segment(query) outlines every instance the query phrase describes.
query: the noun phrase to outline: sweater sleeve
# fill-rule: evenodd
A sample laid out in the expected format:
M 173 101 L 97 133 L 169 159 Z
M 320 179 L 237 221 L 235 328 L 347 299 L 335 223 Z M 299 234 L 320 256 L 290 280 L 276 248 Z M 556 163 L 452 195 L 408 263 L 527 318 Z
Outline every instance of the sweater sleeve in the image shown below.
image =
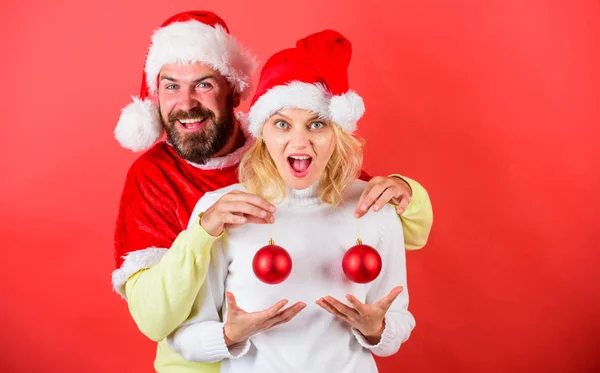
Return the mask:
M 406 255 L 403 246 L 404 242 L 399 220 L 392 206 L 384 208 L 381 212 L 386 223 L 382 225 L 383 232 L 377 248 L 382 258 L 383 266 L 379 277 L 371 283 L 366 295 L 366 303 L 373 304 L 385 296 L 395 287 L 400 285 L 404 288 L 392 304 L 385 317 L 385 327 L 381 338 L 378 344 L 372 346 L 357 329 L 351 329 L 354 335 L 362 346 L 368 349 L 377 356 L 390 356 L 398 351 L 401 344 L 408 339 L 415 324 L 414 318 L 408 310 L 409 300 L 406 273 Z
M 196 295 L 205 279 L 208 269 L 210 257 L 210 249 L 216 238 L 208 234 L 200 225 L 196 223 L 186 230 L 180 233 L 170 249 L 166 251 L 158 263 L 150 268 L 138 272 L 128 279 L 125 287 L 129 310 L 139 329 L 148 337 L 157 342 L 162 340 L 184 321 L 190 314 Z
M 190 318 L 179 328 L 167 338 L 168 345 L 187 361 L 204 362 L 216 362 L 226 358 L 236 359 L 242 357 L 249 351 L 250 341 L 246 340 L 227 348 L 224 337 L 224 323 L 220 318 L 221 310 L 226 311 L 224 306 L 225 281 L 228 265 L 222 249 L 223 239 L 214 243 L 208 273 L 196 300 L 196 305 Z
M 401 179 L 408 183 L 412 190 L 412 199 L 405 210 L 400 216 L 404 237 L 404 243 L 407 250 L 416 250 L 425 246 L 432 228 L 433 220 L 433 216 L 432 205 L 428 194 L 425 188 L 418 182 L 404 176 L 396 175 L 390 175 Z

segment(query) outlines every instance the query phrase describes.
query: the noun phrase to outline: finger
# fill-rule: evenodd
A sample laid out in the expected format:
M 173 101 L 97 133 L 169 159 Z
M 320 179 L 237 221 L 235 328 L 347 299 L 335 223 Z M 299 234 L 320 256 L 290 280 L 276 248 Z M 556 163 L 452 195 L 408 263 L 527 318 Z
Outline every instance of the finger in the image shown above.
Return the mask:
M 264 219 L 250 215 L 245 215 L 241 212 L 233 213 L 233 214 L 247 218 L 245 223 L 256 224 L 270 224 L 274 223 L 275 219 L 273 215 L 269 213 Z M 235 228 L 238 226 L 234 226 L 230 228 Z
M 284 299 L 279 301 L 269 308 L 265 310 L 253 313 L 258 317 L 258 318 L 262 320 L 266 320 L 274 316 L 288 303 L 288 299 Z
M 273 215 L 269 214 L 268 216 L 264 218 L 259 218 L 254 216 L 248 215 L 250 216 L 246 216 L 247 220 L 247 223 L 258 224 L 270 224 L 274 223 L 274 219 L 275 220 Z
M 271 213 L 275 212 L 276 208 L 275 206 L 263 198 L 256 195 L 249 193 L 240 192 L 236 193 L 232 193 L 226 201 L 239 202 L 245 202 L 249 204 L 253 205 L 261 209 Z
M 289 322 L 292 319 L 303 309 L 306 307 L 306 304 L 302 302 L 298 302 L 292 306 L 280 312 L 273 317 L 265 321 L 264 330 L 271 328 L 277 325 Z
M 332 297 L 328 296 L 323 299 L 327 302 L 337 310 L 341 313 L 345 315 L 349 320 L 354 321 L 360 318 L 360 313 L 359 315 L 358 311 L 353 308 L 347 306 L 336 299 Z
M 225 202 L 220 205 L 219 208 L 220 211 L 232 213 L 237 214 L 244 214 L 244 216 L 254 216 L 263 219 L 270 215 L 270 212 L 244 201 L 234 201 L 230 202 Z
M 362 213 L 362 215 L 366 214 L 373 204 L 380 196 L 386 188 L 383 183 L 379 183 L 374 185 L 362 199 L 358 204 L 359 208 Z
M 359 301 L 357 298 L 350 294 L 346 294 L 346 298 L 353 306 L 360 315 L 364 315 L 368 313 L 369 309 L 368 306 Z
M 243 223 L 239 222 L 233 223 L 234 224 L 226 223 L 224 225 L 224 229 L 225 229 L 229 230 L 238 228 L 242 226 L 246 223 L 248 222 L 248 217 L 245 217 L 246 218 Z M 245 216 L 243 214 L 239 213 L 232 213 L 232 214 L 240 217 L 244 217 Z M 237 220 L 241 220 L 239 219 L 234 219 Z
M 219 215 L 221 216 L 221 222 L 222 220 L 225 225 L 235 225 L 239 226 L 243 225 L 247 223 L 247 218 L 234 213 L 228 212 L 223 212 Z
M 326 301 L 326 300 L 322 298 L 316 301 L 317 306 L 318 305 L 322 308 L 336 317 L 347 323 L 351 325 L 354 323 L 350 321 L 347 316 L 338 311 L 338 310 Z
M 397 297 L 403 290 L 403 286 L 398 286 L 394 288 L 388 293 L 388 294 L 377 302 L 376 305 L 384 309 L 386 312 Z
M 407 207 L 411 200 L 410 196 L 404 196 L 404 195 L 400 197 L 400 200 L 396 208 L 397 214 L 399 215 L 403 214 L 406 210 Z
M 368 211 L 368 207 L 364 204 L 364 201 L 367 195 L 368 195 L 374 184 L 375 183 L 369 182 L 363 191 L 359 199 L 356 207 L 354 213 L 356 218 L 357 217 L 362 217 Z
M 226 297 L 228 310 L 235 310 L 239 309 L 236 302 L 234 295 L 230 292 L 226 292 L 225 295 Z
M 375 202 L 373 206 L 373 211 L 379 211 L 383 206 L 389 202 L 395 197 L 396 193 L 396 192 L 393 187 L 390 187 L 384 190 L 384 191 Z

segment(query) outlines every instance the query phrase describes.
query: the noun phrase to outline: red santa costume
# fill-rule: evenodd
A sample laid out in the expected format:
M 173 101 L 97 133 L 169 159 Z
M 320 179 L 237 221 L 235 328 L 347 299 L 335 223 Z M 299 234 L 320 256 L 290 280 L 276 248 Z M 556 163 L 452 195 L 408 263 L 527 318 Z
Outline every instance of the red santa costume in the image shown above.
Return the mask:
M 146 59 L 140 95 L 123 110 L 115 130 L 115 136 L 121 145 L 135 151 L 150 149 L 137 159 L 128 172 L 120 203 L 115 234 L 115 252 L 116 268 L 112 276 L 113 290 L 124 296 L 124 286 L 130 276 L 159 262 L 179 233 L 186 228 L 195 204 L 206 193 L 237 182 L 237 166 L 243 154 L 252 144 L 252 137 L 248 135 L 246 115 L 235 115 L 247 139 L 246 144 L 226 156 L 210 159 L 207 163 L 200 165 L 183 160 L 167 142 L 162 141 L 152 146 L 161 137 L 164 131 L 156 101 L 152 99 L 158 93 L 158 78 L 160 71 L 165 64 L 202 62 L 220 72 L 227 80 L 233 89 L 244 98 L 249 92 L 251 77 L 256 67 L 256 60 L 230 34 L 224 21 L 213 13 L 201 11 L 179 13 L 165 21 L 161 27 L 154 32 Z

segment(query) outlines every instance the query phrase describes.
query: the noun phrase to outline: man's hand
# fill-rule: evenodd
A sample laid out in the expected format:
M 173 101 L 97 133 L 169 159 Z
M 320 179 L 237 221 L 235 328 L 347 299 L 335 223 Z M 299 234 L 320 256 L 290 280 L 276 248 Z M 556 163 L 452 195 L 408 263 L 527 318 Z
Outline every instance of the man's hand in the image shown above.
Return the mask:
M 353 308 L 347 306 L 331 296 L 324 297 L 316 301 L 316 304 L 332 314 L 337 318 L 345 322 L 362 333 L 369 342 L 374 345 L 378 343 L 385 327 L 385 315 L 396 298 L 403 290 L 403 286 L 398 286 L 393 289 L 384 297 L 373 305 L 364 304 L 350 294 L 346 295 L 347 300 L 355 307 Z
M 213 205 L 204 212 L 200 221 L 200 225 L 212 236 L 217 236 L 221 234 L 224 229 L 236 228 L 247 223 L 269 224 L 274 222 L 274 218 L 275 206 L 264 199 L 258 196 L 248 193 L 237 191 L 233 191 L 224 195 Z
M 399 215 L 405 211 L 412 198 L 412 191 L 409 185 L 403 180 L 397 177 L 390 176 L 390 177 L 377 176 L 372 178 L 368 183 L 359 200 L 354 213 L 357 218 L 364 216 L 370 209 L 375 212 L 380 210 L 386 203 L 391 202 L 397 206 L 396 209 Z
M 281 300 L 267 310 L 258 312 L 248 313 L 237 306 L 235 299 L 232 293 L 226 291 L 227 305 L 227 319 L 224 326 L 224 335 L 226 344 L 228 347 L 234 344 L 241 342 L 258 333 L 280 324 L 286 323 L 296 316 L 300 311 L 306 307 L 306 304 L 299 302 L 288 308 L 281 310 L 287 303 L 287 300 Z

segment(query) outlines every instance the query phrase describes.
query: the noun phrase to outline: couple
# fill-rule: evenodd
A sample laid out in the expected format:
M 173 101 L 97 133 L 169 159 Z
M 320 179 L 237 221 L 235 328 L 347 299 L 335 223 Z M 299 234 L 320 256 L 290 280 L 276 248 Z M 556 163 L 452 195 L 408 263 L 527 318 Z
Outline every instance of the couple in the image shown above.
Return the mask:
M 431 223 L 430 204 L 422 187 L 412 181 L 414 200 L 408 205 L 401 178 L 379 178 L 366 184 L 357 180 L 362 160 L 360 145 L 351 135 L 364 110 L 361 97 L 348 89 L 347 70 L 351 52 L 350 44 L 341 34 L 327 30 L 300 40 L 296 47 L 275 54 L 264 66 L 248 119 L 232 112 L 247 91 L 253 63 L 230 37 L 222 20 L 208 12 L 187 12 L 171 18 L 154 35 L 147 59 L 141 98 L 125 109 L 115 133 L 122 143 L 139 150 L 155 142 L 165 127 L 168 141 L 156 145 L 137 160 L 129 172 L 121 202 L 116 234 L 117 269 L 113 274 L 113 287 L 126 298 L 133 317 L 143 333 L 159 343 L 155 366 L 158 372 L 193 372 L 218 371 L 218 365 L 201 363 L 222 360 L 225 371 L 377 371 L 370 353 L 391 355 L 409 335 L 415 323 L 407 308 L 404 242 L 418 248 L 419 236 L 426 239 Z M 359 234 L 365 243 L 377 248 L 384 262 L 379 278 L 366 285 L 349 282 L 341 271 L 341 258 Z M 290 253 L 294 266 L 289 278 L 276 286 L 258 282 L 251 270 L 252 256 L 272 238 Z M 399 220 L 418 202 L 414 220 Z M 134 132 L 127 132 L 127 127 L 139 123 Z M 364 214 L 372 205 L 377 214 Z M 396 209 L 385 203 L 400 202 Z M 294 304 L 285 309 L 285 298 Z

